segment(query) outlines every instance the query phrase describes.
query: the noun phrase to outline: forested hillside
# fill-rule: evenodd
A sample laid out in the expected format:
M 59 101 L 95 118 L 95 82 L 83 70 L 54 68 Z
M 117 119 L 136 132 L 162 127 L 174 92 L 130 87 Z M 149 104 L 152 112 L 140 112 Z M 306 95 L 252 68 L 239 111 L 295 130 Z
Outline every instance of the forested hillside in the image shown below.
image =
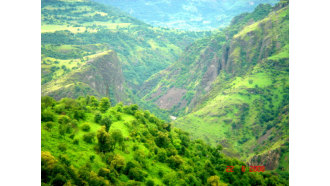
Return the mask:
M 137 105 L 124 106 L 120 103 L 113 107 L 107 97 L 99 100 L 92 96 L 82 97 L 78 99 L 64 98 L 59 101 L 47 96 L 42 98 L 41 125 L 42 129 L 41 176 L 43 185 L 229 185 L 271 185 L 288 184 L 287 178 L 280 174 L 274 174 L 270 171 L 260 172 L 241 172 L 242 166 L 248 166 L 243 162 L 223 154 L 221 145 L 212 147 L 199 140 L 190 140 L 188 133 L 176 128 L 172 128 L 170 124 L 159 119 L 148 111 L 141 110 Z M 227 166 L 234 166 L 234 172 L 225 172 Z
M 154 1 L 144 0 L 134 0 L 133 4 L 131 0 L 93 0 L 95 1 L 111 5 L 118 8 L 143 21 L 152 25 L 187 30 L 204 30 L 217 29 L 220 27 L 228 26 L 233 17 L 241 13 L 253 11 L 255 7 L 262 3 L 265 4 L 267 3 L 274 4 L 279 0 L 237 0 L 233 1 L 219 0 L 161 0 Z

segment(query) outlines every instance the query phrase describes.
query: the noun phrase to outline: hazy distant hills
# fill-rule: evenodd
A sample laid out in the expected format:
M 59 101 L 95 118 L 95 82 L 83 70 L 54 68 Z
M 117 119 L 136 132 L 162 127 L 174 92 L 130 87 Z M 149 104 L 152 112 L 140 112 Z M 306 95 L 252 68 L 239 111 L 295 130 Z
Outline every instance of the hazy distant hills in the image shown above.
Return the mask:
M 111 5 L 131 14 L 133 16 L 147 23 L 157 26 L 161 26 L 173 28 L 193 30 L 202 30 L 213 29 L 229 25 L 232 18 L 237 15 L 246 12 L 252 12 L 256 6 L 262 3 L 275 4 L 279 0 L 161 0 L 157 1 L 145 0 L 94 0 L 94 1 L 106 4 Z

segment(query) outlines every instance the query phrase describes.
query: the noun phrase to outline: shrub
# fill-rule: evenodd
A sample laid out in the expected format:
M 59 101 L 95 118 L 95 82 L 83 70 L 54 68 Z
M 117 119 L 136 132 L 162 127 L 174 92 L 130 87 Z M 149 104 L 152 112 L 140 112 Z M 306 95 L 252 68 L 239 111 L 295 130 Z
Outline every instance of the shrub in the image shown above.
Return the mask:
M 95 133 L 91 132 L 88 133 L 83 135 L 83 140 L 87 143 L 93 143 L 95 139 L 94 140 L 95 136 Z
M 55 121 L 55 114 L 51 111 L 47 109 L 43 111 L 42 110 L 41 117 L 41 121 L 47 122 L 50 121 Z
M 99 108 L 102 113 L 104 113 L 110 108 L 111 104 L 109 98 L 105 97 L 103 97 L 100 101 Z
M 168 160 L 169 166 L 174 169 L 177 168 L 179 168 L 182 163 L 183 165 L 184 161 L 179 155 L 174 155 L 176 156 L 171 156 Z
M 70 139 L 74 139 L 75 135 L 74 133 L 69 136 Z
M 162 132 L 159 132 L 157 138 L 155 140 L 155 144 L 156 142 L 157 146 L 162 147 L 167 147 L 170 141 L 170 139 L 169 139 L 167 134 Z
M 154 186 L 154 181 L 153 180 L 149 180 L 146 182 L 146 186 Z
M 119 172 L 120 172 L 124 169 L 125 165 L 125 161 L 124 157 L 121 156 L 117 154 L 117 156 L 116 154 L 111 162 L 111 167 L 118 171 Z
M 116 129 L 112 131 L 111 134 L 110 133 L 112 139 L 114 140 L 116 146 L 117 142 L 121 147 L 123 144 L 123 140 L 124 140 L 121 130 L 117 129 Z
M 41 100 L 42 107 L 46 108 L 51 107 L 53 107 L 56 102 L 57 101 L 53 98 L 49 96 L 43 96 L 42 95 Z
M 163 178 L 164 174 L 163 170 L 159 170 L 158 173 L 159 177 L 162 178 Z
M 52 185 L 64 185 L 66 183 L 66 179 L 63 175 L 59 174 L 57 174 L 53 180 L 52 183 Z
M 89 157 L 90 161 L 90 162 L 94 162 L 95 157 L 96 156 L 92 155 Z
M 213 186 L 217 186 L 220 185 L 220 178 L 219 177 L 215 175 L 216 176 L 212 176 L 207 179 L 207 185 Z
M 86 123 L 82 125 L 82 130 L 86 132 L 89 132 L 90 130 L 90 126 Z
M 98 176 L 104 177 L 108 177 L 110 173 L 110 170 L 106 168 L 100 168 L 99 173 L 98 171 Z
M 105 126 L 106 133 L 107 132 L 108 132 L 111 126 L 112 122 L 110 118 L 109 117 L 105 117 L 101 120 L 101 124 Z
M 66 151 L 67 148 L 65 144 L 63 143 L 62 143 L 58 145 L 58 149 L 63 152 Z
M 63 124 L 68 124 L 70 122 L 70 118 L 69 117 L 65 115 L 61 115 L 61 117 L 60 115 L 58 121 L 59 123 L 65 125 Z
M 100 123 L 102 119 L 102 115 L 100 113 L 96 113 L 94 117 L 94 122 L 100 124 Z
M 128 177 L 131 179 L 133 179 L 137 181 L 144 181 L 144 179 L 146 175 L 140 168 L 134 167 L 136 168 L 133 168 L 129 169 Z
M 166 162 L 165 161 L 167 157 L 165 149 L 161 148 L 160 147 L 160 151 L 159 149 L 158 152 L 157 157 L 158 161 L 162 162 Z
M 84 120 L 86 118 L 85 113 L 83 110 L 75 110 L 74 113 L 74 118 L 77 120 Z
M 45 126 L 44 126 L 47 131 L 48 129 L 48 131 L 52 129 L 55 124 L 53 123 L 55 122 L 48 121 L 50 122 L 46 122 Z
M 109 152 L 113 150 L 114 146 L 114 140 L 110 137 L 109 132 L 108 134 L 105 130 L 105 127 L 102 127 L 98 132 L 97 134 L 98 144 L 99 151 L 104 152 Z
M 78 145 L 79 144 L 79 140 L 78 139 L 74 139 L 73 142 L 73 144 Z
M 54 106 L 54 111 L 59 114 L 61 114 L 65 113 L 65 105 L 63 104 L 56 104 L 58 105 Z

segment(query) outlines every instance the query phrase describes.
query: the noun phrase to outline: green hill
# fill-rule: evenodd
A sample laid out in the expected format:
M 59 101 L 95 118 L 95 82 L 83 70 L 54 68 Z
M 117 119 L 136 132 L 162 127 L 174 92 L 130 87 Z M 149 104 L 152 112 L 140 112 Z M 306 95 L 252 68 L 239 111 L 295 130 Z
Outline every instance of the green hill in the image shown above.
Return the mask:
M 277 184 L 288 185 L 286 178 L 271 171 L 259 172 L 242 172 L 240 167 L 248 165 L 238 160 L 228 157 L 221 152 L 221 145 L 216 148 L 209 146 L 200 140 L 192 141 L 187 133 L 177 128 L 172 128 L 170 124 L 163 121 L 146 111 L 140 110 L 137 105 L 124 106 L 120 103 L 112 107 L 108 98 L 96 99 L 92 95 L 78 99 L 64 98 L 58 101 L 50 97 L 42 97 L 41 129 L 42 137 L 41 167 L 42 185 L 215 185 L 279 185 Z M 227 166 L 234 166 L 234 172 L 225 172 Z

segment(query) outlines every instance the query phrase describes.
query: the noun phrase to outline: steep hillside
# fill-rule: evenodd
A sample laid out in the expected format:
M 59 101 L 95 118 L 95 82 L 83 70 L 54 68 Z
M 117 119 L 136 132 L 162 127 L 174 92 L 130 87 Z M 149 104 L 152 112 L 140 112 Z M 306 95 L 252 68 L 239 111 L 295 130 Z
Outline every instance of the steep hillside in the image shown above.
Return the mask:
M 99 2 L 117 7 L 124 11 L 129 13 L 133 16 L 147 23 L 158 26 L 190 30 L 204 30 L 215 29 L 229 25 L 232 18 L 240 13 L 253 11 L 254 8 L 261 3 L 269 3 L 273 4 L 279 1 L 277 0 L 237 0 L 233 1 L 217 0 L 179 0 L 181 1 L 173 0 L 159 0 L 155 1 L 147 0 L 136 0 L 133 2 L 130 0 L 93 0 Z
M 228 157 L 221 152 L 222 146 L 212 147 L 200 140 L 192 141 L 187 133 L 177 128 L 172 128 L 170 124 L 160 120 L 149 112 L 139 109 L 137 105 L 125 106 L 118 104 L 113 107 L 106 97 L 99 100 L 92 96 L 82 97 L 77 99 L 64 98 L 56 102 L 52 97 L 42 97 L 41 130 L 41 175 L 42 185 L 288 185 L 288 178 L 272 171 L 258 172 L 241 171 L 243 166 L 247 166 L 247 164 L 236 159 Z M 234 166 L 233 172 L 226 172 L 227 166 Z
M 124 101 L 126 97 L 124 90 L 124 79 L 122 71 L 121 64 L 115 52 L 110 50 L 97 55 L 90 59 L 84 64 L 77 69 L 72 71 L 61 77 L 56 80 L 47 83 L 42 86 L 42 94 L 52 96 L 57 99 L 64 97 L 78 98 L 79 96 L 94 95 L 98 97 L 110 97 L 114 103 L 115 102 Z
M 117 9 L 86 0 L 42 0 L 42 23 L 41 27 L 42 37 L 42 72 L 47 72 L 42 74 L 42 84 L 55 80 L 67 73 L 78 68 L 86 62 L 85 57 L 109 50 L 114 50 L 117 54 L 122 64 L 124 76 L 127 82 L 127 85 L 135 90 L 141 83 L 155 73 L 165 68 L 177 59 L 182 50 L 195 39 L 210 34 L 207 32 L 191 32 L 175 31 L 167 29 L 155 28 L 129 16 Z
M 139 94 L 147 102 L 156 104 L 161 108 L 166 109 L 175 116 L 182 116 L 173 122 L 175 126 L 189 132 L 194 139 L 200 138 L 213 145 L 222 144 L 225 148 L 224 153 L 246 160 L 251 160 L 250 164 L 256 164 L 256 159 L 269 162 L 269 158 L 275 159 L 268 167 L 273 169 L 288 167 L 287 147 L 288 137 L 288 107 L 289 31 L 288 1 L 282 1 L 273 8 L 268 5 L 259 5 L 253 13 L 243 14 L 234 18 L 230 26 L 224 30 L 210 37 L 199 40 L 188 47 L 180 59 L 168 68 L 154 75 L 146 81 Z
M 210 91 L 211 85 L 219 74 L 222 69 L 229 68 L 226 62 L 227 60 L 228 46 L 234 35 L 244 28 L 245 25 L 249 25 L 262 19 L 268 15 L 272 8 L 270 5 L 261 5 L 256 8 L 254 12 L 243 14 L 234 18 L 230 27 L 209 37 L 198 40 L 188 47 L 178 61 L 166 69 L 154 75 L 145 82 L 139 94 L 147 102 L 156 104 L 159 108 L 170 110 L 173 114 L 178 115 L 189 112 L 204 95 Z
M 245 27 L 238 33 L 234 35 L 231 41 L 224 46 L 220 65 L 221 69 L 217 78 L 212 84 L 211 89 L 203 98 L 198 101 L 197 106 L 193 108 L 193 112 L 174 121 L 174 125 L 190 132 L 194 138 L 201 138 L 214 145 L 219 143 L 228 148 L 227 154 L 245 159 L 251 159 L 251 164 L 256 164 L 256 162 L 271 163 L 268 167 L 283 169 L 288 169 L 288 137 L 289 133 L 288 116 L 289 109 L 288 105 L 289 81 L 289 40 L 288 7 L 286 2 L 282 1 L 266 18 Z

